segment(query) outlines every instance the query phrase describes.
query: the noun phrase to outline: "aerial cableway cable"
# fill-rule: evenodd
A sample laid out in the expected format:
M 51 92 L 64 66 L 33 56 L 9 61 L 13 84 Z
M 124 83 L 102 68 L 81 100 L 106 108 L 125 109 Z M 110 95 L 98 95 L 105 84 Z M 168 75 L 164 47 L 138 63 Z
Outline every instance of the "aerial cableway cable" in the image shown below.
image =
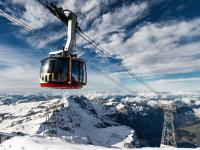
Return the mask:
M 95 65 L 91 64 L 90 64 L 92 67 L 96 69 L 96 71 L 97 71 L 103 75 L 108 79 L 112 81 L 114 83 L 118 85 L 123 87 L 131 93 L 134 93 L 134 91 L 129 88 L 129 87 L 122 83 L 116 80 L 108 74 L 105 72 L 101 70 L 103 69 L 101 69 Z M 85 60 L 86 63 L 90 61 L 91 60 Z M 77 47 L 79 50 L 81 49 Z
M 89 64 L 94 68 L 100 73 L 106 77 L 108 79 L 114 83 L 120 86 L 121 86 L 125 87 L 123 88 L 129 91 L 130 93 L 134 93 L 134 91 L 129 88 L 129 87 L 125 85 L 120 82 L 119 82 L 106 73 L 101 70 L 100 69 L 100 68 L 95 65 L 93 65 Z M 86 60 L 86 62 L 87 62 L 87 61 Z
M 4 16 L 5 17 L 14 23 L 15 23 L 20 26 L 24 28 L 26 30 L 31 32 L 40 38 L 40 39 L 48 41 L 51 45 L 55 47 L 59 47 L 59 45 L 55 42 L 53 41 L 43 34 L 39 32 L 34 30 L 33 28 L 22 21 L 16 17 L 12 15 L 9 15 L 8 12 L 4 11 L 5 10 L 0 9 L 0 15 Z M 134 91 L 133 91 L 129 88 L 123 84 L 119 82 L 106 73 L 102 71 L 97 66 L 93 65 L 91 66 L 94 67 L 96 70 L 97 71 L 102 74 L 108 79 L 117 84 L 124 87 L 127 90 L 132 93 L 134 93 Z
M 46 0 L 41 1 L 43 0 L 36 0 L 45 7 L 47 7 L 46 3 L 47 4 L 48 4 L 50 3 Z
M 9 20 L 24 28 L 26 30 L 33 33 L 33 34 L 37 35 L 37 37 L 43 40 L 45 40 L 51 44 L 51 46 L 55 47 L 56 48 L 60 48 L 63 46 L 58 46 L 58 44 L 50 39 L 45 35 L 37 31 L 30 26 L 25 23 L 13 15 L 11 15 L 7 12 L 4 10 L 3 11 L 0 7 L 0 15 L 3 16 Z
M 104 54 L 109 58 L 112 60 L 114 60 L 112 55 L 109 53 L 103 48 L 98 44 L 90 38 L 86 34 L 79 30 L 77 31 L 79 32 L 77 32 L 80 37 L 81 37 L 94 47 L 99 51 Z M 158 95 L 160 95 L 159 92 L 156 91 L 149 85 L 143 80 L 138 77 L 135 73 L 131 72 L 128 68 L 123 65 L 119 63 L 115 63 L 117 62 L 114 63 L 117 65 L 130 75 L 139 82 L 155 94 Z

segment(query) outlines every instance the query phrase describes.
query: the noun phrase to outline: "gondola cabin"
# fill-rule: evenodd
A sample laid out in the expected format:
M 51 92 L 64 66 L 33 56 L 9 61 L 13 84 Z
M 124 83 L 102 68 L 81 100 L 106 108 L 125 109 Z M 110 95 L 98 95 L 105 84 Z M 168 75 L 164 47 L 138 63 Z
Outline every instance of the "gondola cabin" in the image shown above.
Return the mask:
M 55 88 L 62 89 L 79 89 L 86 85 L 87 81 L 87 77 L 86 66 L 84 60 L 82 59 L 70 56 L 66 57 L 51 57 L 43 59 L 41 62 L 42 63 L 40 73 L 40 86 L 43 87 Z

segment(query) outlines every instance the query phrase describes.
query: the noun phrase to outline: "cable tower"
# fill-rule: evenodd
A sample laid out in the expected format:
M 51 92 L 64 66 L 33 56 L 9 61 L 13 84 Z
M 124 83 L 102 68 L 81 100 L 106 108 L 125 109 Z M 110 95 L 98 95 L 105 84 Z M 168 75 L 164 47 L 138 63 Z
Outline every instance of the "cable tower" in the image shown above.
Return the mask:
M 162 104 L 161 107 L 163 109 L 164 113 L 164 122 L 163 126 L 161 142 L 160 147 L 170 146 L 177 147 L 175 137 L 174 123 L 172 122 L 174 121 L 173 112 L 176 112 L 176 105 L 174 104 Z

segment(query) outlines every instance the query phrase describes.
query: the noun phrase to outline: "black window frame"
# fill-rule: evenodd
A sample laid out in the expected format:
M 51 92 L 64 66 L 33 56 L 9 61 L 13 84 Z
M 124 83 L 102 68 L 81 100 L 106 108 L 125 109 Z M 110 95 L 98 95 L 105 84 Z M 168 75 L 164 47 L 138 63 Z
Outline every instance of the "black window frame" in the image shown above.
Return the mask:
M 87 74 L 85 62 L 81 59 L 72 59 L 71 62 L 72 60 L 71 67 L 71 75 L 72 77 L 72 73 L 73 67 L 72 69 L 73 65 L 73 61 L 74 62 L 78 63 L 78 83 L 77 81 L 74 83 L 82 84 L 80 85 L 85 85 L 87 82 Z M 83 69 L 83 70 L 82 74 L 83 72 L 82 76 L 83 74 L 83 78 L 82 79 L 84 80 L 80 81 L 81 74 L 80 69 L 81 71 L 81 64 Z

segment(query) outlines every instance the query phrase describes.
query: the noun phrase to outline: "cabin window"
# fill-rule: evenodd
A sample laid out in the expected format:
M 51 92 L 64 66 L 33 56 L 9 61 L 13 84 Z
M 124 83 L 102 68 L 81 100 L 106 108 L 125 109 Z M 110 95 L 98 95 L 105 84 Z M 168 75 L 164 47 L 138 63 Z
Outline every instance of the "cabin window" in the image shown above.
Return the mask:
M 72 61 L 72 71 L 71 75 L 73 75 L 71 77 L 72 83 L 75 82 L 79 82 L 79 76 L 80 72 L 79 67 L 80 69 L 79 62 L 80 61 Z
M 42 78 L 44 78 L 46 82 L 60 82 L 67 81 L 68 77 L 67 79 L 68 73 L 69 63 L 67 59 L 61 58 L 49 58 L 42 61 L 41 71 L 40 71 Z

